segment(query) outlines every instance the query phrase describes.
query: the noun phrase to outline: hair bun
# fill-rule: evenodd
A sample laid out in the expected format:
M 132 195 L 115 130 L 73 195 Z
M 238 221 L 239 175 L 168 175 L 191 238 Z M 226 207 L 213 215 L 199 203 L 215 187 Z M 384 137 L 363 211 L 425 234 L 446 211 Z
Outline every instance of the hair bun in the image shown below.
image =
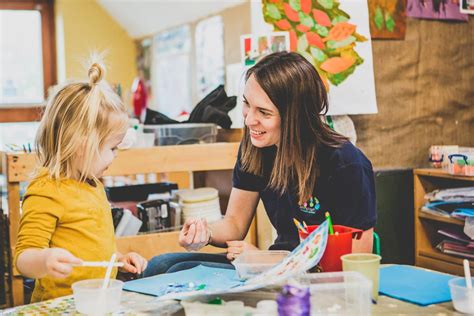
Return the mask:
M 98 63 L 93 63 L 90 67 L 88 72 L 89 80 L 90 78 L 90 83 L 91 85 L 99 83 L 102 79 L 104 75 L 104 70 L 103 66 Z

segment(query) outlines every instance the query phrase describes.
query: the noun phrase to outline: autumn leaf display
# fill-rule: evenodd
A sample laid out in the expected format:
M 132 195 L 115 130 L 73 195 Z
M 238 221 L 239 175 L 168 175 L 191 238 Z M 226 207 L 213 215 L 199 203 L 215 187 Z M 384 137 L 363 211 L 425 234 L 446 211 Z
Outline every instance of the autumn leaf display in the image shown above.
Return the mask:
M 362 64 L 364 60 L 355 51 L 356 43 L 367 41 L 365 37 L 356 32 L 357 26 L 350 22 L 350 16 L 340 8 L 340 3 L 336 0 L 263 0 L 263 11 L 265 22 L 273 24 L 275 31 L 288 31 L 290 35 L 290 49 L 303 55 L 316 69 L 325 83 L 327 90 L 329 86 L 328 81 L 335 86 L 339 85 L 353 73 L 358 65 Z
M 370 32 L 372 39 L 403 39 L 405 35 L 405 0 L 368 0 Z

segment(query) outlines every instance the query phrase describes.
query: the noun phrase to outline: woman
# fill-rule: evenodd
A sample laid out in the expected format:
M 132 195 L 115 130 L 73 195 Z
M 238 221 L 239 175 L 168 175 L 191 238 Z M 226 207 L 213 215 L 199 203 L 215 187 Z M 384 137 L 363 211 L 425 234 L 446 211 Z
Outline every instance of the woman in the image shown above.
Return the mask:
M 243 241 L 253 219 L 258 201 L 262 200 L 271 222 L 279 235 L 270 249 L 283 249 L 292 250 L 300 243 L 293 217 L 310 225 L 323 223 L 325 211 L 330 211 L 334 223 L 365 230 L 360 241 L 354 241 L 353 250 L 357 252 L 371 252 L 373 228 L 376 220 L 374 178 L 371 164 L 361 151 L 352 145 L 347 138 L 331 130 L 320 118 L 328 111 L 328 101 L 325 87 L 316 70 L 305 58 L 296 53 L 279 52 L 266 56 L 247 72 L 243 98 L 244 106 L 245 129 L 233 175 L 233 185 L 226 214 L 222 220 L 209 224 L 204 220 L 197 219 L 186 221 L 180 233 L 179 244 L 188 250 L 198 250 L 208 244 L 227 248 L 227 256 L 194 253 L 167 254 L 153 258 L 145 275 L 149 275 L 186 269 L 204 262 L 214 262 L 213 266 L 230 267 L 229 263 L 244 250 L 257 248 Z

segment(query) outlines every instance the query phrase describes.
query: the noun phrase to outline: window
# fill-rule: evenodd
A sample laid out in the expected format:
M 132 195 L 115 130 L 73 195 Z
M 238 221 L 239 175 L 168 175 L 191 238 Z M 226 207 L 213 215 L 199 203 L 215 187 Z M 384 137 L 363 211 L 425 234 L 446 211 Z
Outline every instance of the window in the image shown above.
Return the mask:
M 38 119 L 38 107 L 44 104 L 47 89 L 56 83 L 56 70 L 54 32 L 54 15 L 53 0 L 27 0 L 21 1 L 7 0 L 0 2 L 0 122 L 11 121 L 24 121 Z

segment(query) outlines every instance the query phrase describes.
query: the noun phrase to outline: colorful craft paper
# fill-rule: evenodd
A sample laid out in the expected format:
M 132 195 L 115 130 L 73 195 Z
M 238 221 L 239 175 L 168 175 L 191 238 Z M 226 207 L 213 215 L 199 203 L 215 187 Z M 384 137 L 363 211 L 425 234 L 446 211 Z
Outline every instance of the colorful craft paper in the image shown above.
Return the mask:
M 208 295 L 248 291 L 264 287 L 271 284 L 279 283 L 292 276 L 308 270 L 316 265 L 320 260 L 326 247 L 328 231 L 328 224 L 326 220 L 314 231 L 280 263 L 269 270 L 245 281 L 240 281 L 235 270 L 222 269 L 200 266 L 188 270 L 125 282 L 124 290 L 132 291 L 157 296 L 159 300 L 174 299 L 180 299 L 197 295 Z M 182 287 L 176 287 L 175 284 L 182 284 Z M 188 285 L 192 282 L 192 286 Z

